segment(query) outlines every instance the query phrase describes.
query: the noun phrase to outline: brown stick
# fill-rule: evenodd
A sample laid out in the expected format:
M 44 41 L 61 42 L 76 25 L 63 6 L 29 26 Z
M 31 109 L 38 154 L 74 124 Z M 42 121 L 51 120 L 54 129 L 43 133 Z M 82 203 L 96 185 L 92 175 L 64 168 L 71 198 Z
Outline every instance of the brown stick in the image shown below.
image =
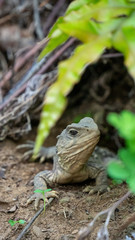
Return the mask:
M 62 53 L 70 46 L 71 46 L 76 39 L 74 38 L 70 38 L 59 50 L 55 53 L 53 57 L 50 58 L 46 64 L 42 67 L 38 73 L 39 74 L 41 74 L 45 72 L 48 68 L 49 67 L 53 64 Z
M 25 56 L 19 57 L 15 65 L 13 70 L 9 70 L 3 78 L 3 79 L 0 83 L 0 89 L 12 76 L 12 72 L 17 73 L 21 68 L 22 66 L 23 68 L 24 64 L 26 64 L 29 59 L 38 51 L 47 43 L 48 39 L 44 38 L 46 39 L 44 39 L 36 44 Z
M 43 29 L 44 35 L 46 36 L 48 32 L 49 27 L 51 27 L 55 19 L 58 14 L 58 13 L 60 10 L 60 9 L 64 3 L 66 1 L 64 0 L 59 0 L 58 2 L 57 0 L 55 7 L 54 7 L 52 12 L 49 16 Z
M 33 6 L 34 14 L 33 13 L 34 17 L 33 15 L 34 19 L 35 30 L 37 35 L 40 40 L 42 40 L 44 37 L 43 31 L 41 25 L 40 17 L 38 5 L 38 0 L 33 0 Z
M 9 14 L 10 15 L 5 16 L 1 19 L 0 20 L 0 25 L 1 25 L 8 21 L 12 19 L 13 15 Z
M 71 44 L 72 46 L 72 44 L 75 40 L 75 38 L 72 38 L 64 44 L 58 52 L 53 55 L 41 69 L 39 72 L 36 68 L 36 63 L 34 66 L 34 71 L 33 69 L 32 73 L 30 77 L 28 75 L 27 80 L 27 81 L 24 82 L 19 89 L 15 90 L 12 94 L 13 95 L 6 96 L 6 100 L 1 103 L 0 106 L 0 110 L 2 110 L 13 98 L 18 96 L 20 93 L 24 91 L 27 85 L 27 83 L 26 82 L 36 73 L 34 72 L 38 72 L 35 74 L 41 74 L 45 72 L 57 59 Z M 42 66 L 44 63 L 45 62 L 41 60 L 43 60 L 45 59 L 40 60 L 42 61 Z
M 127 228 L 131 223 L 135 221 L 135 213 L 132 214 L 132 215 L 125 220 L 123 224 L 122 223 L 118 230 L 120 232 Z

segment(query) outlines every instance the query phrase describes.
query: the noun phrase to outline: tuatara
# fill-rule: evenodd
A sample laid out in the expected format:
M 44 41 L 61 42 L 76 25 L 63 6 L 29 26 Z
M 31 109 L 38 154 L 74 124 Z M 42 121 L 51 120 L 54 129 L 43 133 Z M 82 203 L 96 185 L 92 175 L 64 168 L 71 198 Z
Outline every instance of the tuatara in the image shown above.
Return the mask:
M 51 171 L 47 170 L 41 172 L 36 175 L 34 179 L 34 188 L 43 190 L 47 189 L 47 185 L 52 187 L 56 184 L 62 184 L 82 182 L 89 178 L 96 180 L 96 186 L 91 189 L 90 193 L 103 192 L 107 190 L 107 178 L 103 158 L 102 150 L 100 150 L 100 155 L 96 153 L 97 149 L 92 155 L 92 153 L 99 140 L 100 136 L 100 132 L 97 125 L 92 118 L 85 117 L 78 123 L 73 123 L 67 126 L 58 137 L 58 141 L 57 142 L 56 147 L 45 148 L 41 148 L 40 154 L 46 156 L 46 158 L 53 157 L 53 168 Z M 40 193 L 36 193 L 28 200 L 28 204 L 29 203 L 35 200 L 35 208 L 37 209 L 40 199 L 43 199 L 43 195 Z M 45 192 L 46 199 L 50 197 L 57 197 L 57 192 L 53 191 Z

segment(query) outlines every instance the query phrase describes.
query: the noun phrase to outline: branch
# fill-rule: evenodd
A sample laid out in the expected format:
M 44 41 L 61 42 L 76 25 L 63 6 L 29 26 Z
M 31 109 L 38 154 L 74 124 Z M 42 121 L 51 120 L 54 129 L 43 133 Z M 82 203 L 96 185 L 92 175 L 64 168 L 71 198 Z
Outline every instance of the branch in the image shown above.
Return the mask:
M 37 0 L 33 0 L 33 6 L 34 12 L 34 16 L 35 30 L 37 34 L 37 35 L 40 40 L 44 38 L 44 36 L 41 25 L 40 16 L 38 8 L 38 1 Z
M 22 56 L 18 58 L 16 63 L 13 69 L 8 71 L 5 76 L 4 76 L 2 81 L 0 83 L 0 88 L 8 81 L 9 81 L 12 76 L 13 71 L 15 73 L 17 73 L 21 68 L 22 67 L 23 67 L 31 57 L 35 55 L 36 51 L 37 52 L 47 43 L 48 39 L 44 38 L 46 39 L 44 39 L 36 44 L 30 51 L 23 56 Z
M 56 2 L 56 4 L 48 18 L 43 29 L 44 35 L 46 36 L 50 27 L 51 27 L 55 19 L 55 18 L 58 14 L 65 1 L 66 0 L 60 0 Z
M 132 214 L 130 215 L 132 216 L 128 216 L 127 219 L 125 219 L 123 223 L 118 227 L 120 228 L 116 231 L 115 235 L 116 235 L 120 232 L 123 232 L 131 223 L 135 222 L 135 213 L 134 213 Z

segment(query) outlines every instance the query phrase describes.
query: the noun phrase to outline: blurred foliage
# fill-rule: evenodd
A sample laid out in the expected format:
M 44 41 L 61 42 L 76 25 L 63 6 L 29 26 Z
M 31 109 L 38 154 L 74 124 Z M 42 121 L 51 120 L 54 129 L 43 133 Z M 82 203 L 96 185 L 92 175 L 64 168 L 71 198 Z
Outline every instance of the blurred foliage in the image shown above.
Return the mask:
M 123 148 L 118 151 L 118 155 L 120 160 L 119 162 L 115 161 L 110 163 L 108 167 L 108 173 L 112 178 L 117 179 L 124 181 L 128 184 L 130 190 L 135 193 L 135 114 L 125 110 L 120 113 L 121 114 L 112 113 L 108 115 L 108 122 L 112 125 L 118 130 L 119 134 L 125 141 L 125 148 Z
M 114 48 L 123 53 L 125 61 L 125 64 L 133 77 L 135 77 L 135 6 L 135 2 L 126 0 L 76 0 L 70 4 L 64 16 L 60 17 L 56 22 L 48 35 L 49 41 L 47 45 L 38 58 L 39 62 L 44 57 L 66 41 L 71 37 L 79 39 L 82 43 L 76 49 L 73 55 L 67 60 L 60 63 L 58 67 L 58 80 L 49 88 L 45 98 L 45 102 L 41 116 L 40 124 L 38 130 L 38 134 L 34 151 L 34 155 L 37 153 L 45 138 L 48 136 L 50 129 L 55 123 L 65 109 L 67 101 L 66 97 L 73 87 L 79 80 L 82 73 L 87 64 L 92 63 L 97 60 L 104 51 L 105 48 Z

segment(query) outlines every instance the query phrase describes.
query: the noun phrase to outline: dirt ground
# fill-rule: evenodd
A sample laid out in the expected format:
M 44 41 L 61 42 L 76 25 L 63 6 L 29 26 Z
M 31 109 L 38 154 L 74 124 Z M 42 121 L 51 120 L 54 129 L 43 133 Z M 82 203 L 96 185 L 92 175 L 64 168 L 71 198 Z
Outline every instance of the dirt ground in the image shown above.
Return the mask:
M 90 184 L 95 184 L 92 182 L 88 182 L 74 185 L 60 186 L 53 189 L 59 192 L 59 199 L 55 199 L 46 209 L 46 211 L 41 214 L 32 225 L 25 236 L 21 239 L 33 240 L 37 239 L 52 240 L 65 240 L 76 239 L 77 234 L 81 227 L 86 226 L 94 217 L 97 213 L 109 207 L 127 192 L 126 185 L 113 185 L 109 179 L 110 191 L 101 195 L 95 195 L 91 196 L 88 194 L 83 192 L 84 187 Z M 25 225 L 21 225 L 17 224 L 12 227 L 8 224 L 9 219 L 16 220 L 22 219 L 26 221 L 26 225 L 36 213 L 32 204 L 25 208 L 26 201 L 33 192 L 33 179 L 36 173 L 45 169 L 51 169 L 53 164 L 49 163 L 40 164 L 39 162 L 25 162 L 21 160 L 22 154 L 15 150 L 18 144 L 10 140 L 7 140 L 0 144 L 0 217 L 0 240 L 12 240 L 16 239 L 23 229 Z M 119 232 L 119 228 L 135 209 L 134 210 L 135 197 L 130 197 L 119 206 L 111 220 L 109 226 L 110 240 L 124 240 L 131 230 L 131 228 L 133 233 L 135 229 L 133 225 L 126 230 Z M 106 217 L 102 217 L 96 226 L 93 233 L 89 238 L 93 240 L 96 239 L 97 230 L 103 223 Z M 41 201 L 41 206 L 44 204 Z

